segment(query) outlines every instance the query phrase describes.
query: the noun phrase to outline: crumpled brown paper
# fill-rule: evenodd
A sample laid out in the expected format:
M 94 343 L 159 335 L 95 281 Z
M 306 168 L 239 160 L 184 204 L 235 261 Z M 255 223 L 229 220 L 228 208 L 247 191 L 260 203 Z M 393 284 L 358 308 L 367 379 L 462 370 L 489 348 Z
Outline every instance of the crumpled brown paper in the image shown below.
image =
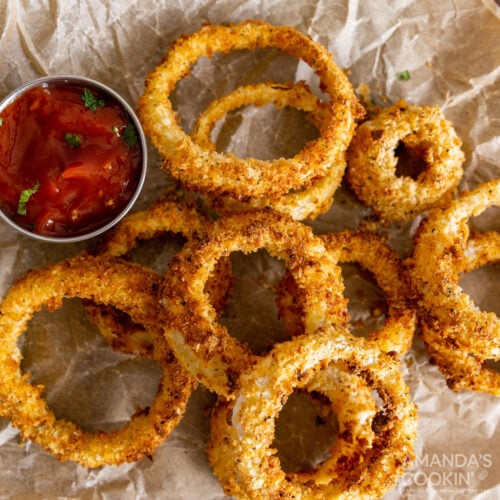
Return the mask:
M 327 46 L 339 65 L 348 70 L 354 88 L 370 88 L 370 98 L 382 105 L 403 98 L 415 104 L 439 104 L 463 141 L 467 167 L 461 188 L 469 188 L 499 175 L 500 125 L 498 118 L 500 109 L 500 7 L 492 0 L 370 2 L 323 0 L 286 2 L 229 0 L 225 2 L 201 1 L 52 1 L 28 2 L 6 0 L 0 8 L 0 96 L 37 77 L 52 74 L 80 74 L 101 80 L 123 94 L 134 106 L 142 90 L 146 73 L 156 65 L 177 35 L 197 30 L 203 21 L 234 22 L 250 18 L 291 25 Z M 60 463 L 33 443 L 20 444 L 17 433 L 6 420 L 0 420 L 0 498 L 165 499 L 218 499 L 224 496 L 217 479 L 212 475 L 205 450 L 209 429 L 207 411 L 215 397 L 199 388 L 191 399 L 186 416 L 170 438 L 152 457 L 133 464 L 89 470 L 72 463 Z M 488 395 L 450 392 L 437 369 L 430 365 L 419 340 L 404 361 L 405 375 L 420 412 L 416 461 L 387 499 L 490 499 L 500 497 L 500 401 Z M 78 301 L 69 301 L 59 313 L 37 315 L 23 341 L 24 369 L 47 387 L 46 396 L 57 414 L 70 418 L 86 428 L 114 428 L 151 399 L 159 376 L 156 366 L 111 352 L 89 325 Z M 198 113 L 213 99 L 248 81 L 304 79 L 316 86 L 316 80 L 307 66 L 273 52 L 261 51 L 257 54 L 239 53 L 199 61 L 190 77 L 180 83 L 174 97 L 185 128 L 191 127 Z M 219 148 L 266 158 L 294 153 L 311 131 L 305 129 L 298 113 L 266 109 L 232 113 L 214 134 Z M 281 269 L 262 252 L 250 257 L 236 256 L 240 276 L 236 296 L 223 321 L 244 340 L 251 340 L 257 332 L 279 339 L 281 324 L 277 321 L 272 290 Z M 28 269 L 65 258 L 92 244 L 54 246 L 22 238 L 5 224 L 0 222 L 0 296 L 5 294 L 13 280 Z M 332 210 L 311 223 L 318 234 L 357 226 L 368 213 L 345 186 L 337 192 Z M 495 294 L 495 272 L 490 270 L 465 277 L 463 286 L 481 306 L 500 313 Z M 148 178 L 137 208 L 143 208 L 163 193 L 168 181 L 151 149 Z M 411 237 L 419 221 L 391 227 L 390 243 L 404 256 L 411 252 Z M 162 244 L 138 250 L 137 258 L 161 271 L 172 250 Z M 346 283 L 352 299 L 361 285 L 365 293 L 364 305 L 351 299 L 351 314 L 360 318 L 372 298 L 365 283 L 347 272 Z M 479 218 L 474 225 L 498 229 L 494 215 L 488 220 Z M 408 69 L 411 80 L 400 80 L 397 74 Z M 487 286 L 493 291 L 482 298 L 479 292 Z M 286 426 L 281 434 L 287 443 Z

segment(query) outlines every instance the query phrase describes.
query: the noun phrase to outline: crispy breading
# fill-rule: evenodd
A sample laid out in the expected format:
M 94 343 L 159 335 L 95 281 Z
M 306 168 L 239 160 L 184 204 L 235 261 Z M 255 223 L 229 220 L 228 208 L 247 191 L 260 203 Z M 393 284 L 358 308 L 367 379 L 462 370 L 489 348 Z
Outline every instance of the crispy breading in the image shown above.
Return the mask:
M 462 165 L 465 157 L 461 147 L 462 143 L 450 122 L 444 118 L 441 109 L 437 106 L 425 106 L 409 105 L 402 100 L 383 110 L 372 119 L 364 122 L 357 128 L 348 150 L 346 178 L 360 200 L 372 208 L 376 215 L 384 221 L 403 221 L 408 220 L 425 211 L 449 201 L 456 192 L 463 173 Z M 426 168 L 414 179 L 409 176 L 398 176 L 396 170 L 398 159 L 396 151 L 401 143 L 422 159 Z
M 407 261 L 414 285 L 418 293 L 420 315 L 423 326 L 423 336 L 433 359 L 445 375 L 451 388 L 457 390 L 465 388 L 500 395 L 500 373 L 486 365 L 486 360 L 500 360 L 500 320 L 495 313 L 481 310 L 459 285 L 460 273 L 485 264 L 491 259 L 496 260 L 498 236 L 495 232 L 469 237 L 468 219 L 485 211 L 489 206 L 500 206 L 500 178 L 479 185 L 472 191 L 462 193 L 445 208 L 434 210 L 419 228 L 416 234 L 413 257 Z

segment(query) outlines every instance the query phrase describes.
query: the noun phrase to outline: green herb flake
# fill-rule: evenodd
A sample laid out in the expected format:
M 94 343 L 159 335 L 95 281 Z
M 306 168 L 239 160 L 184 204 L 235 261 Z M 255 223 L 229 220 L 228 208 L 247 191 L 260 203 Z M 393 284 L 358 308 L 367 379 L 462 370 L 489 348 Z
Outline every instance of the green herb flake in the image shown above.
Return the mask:
M 406 70 L 398 73 L 397 74 L 398 78 L 401 80 L 407 81 L 411 79 L 410 71 Z
M 130 147 L 132 147 L 136 145 L 138 141 L 137 134 L 134 126 L 130 123 L 128 123 L 124 130 L 123 135 L 123 139 L 126 144 Z
M 64 138 L 65 142 L 72 147 L 75 148 L 79 147 L 81 144 L 82 140 L 81 136 L 75 133 L 65 133 Z
M 3 117 L 0 117 L 0 126 L 4 125 L 3 124 Z
M 22 215 L 26 215 L 27 211 L 26 210 L 26 205 L 31 196 L 36 193 L 40 186 L 39 181 L 36 181 L 33 187 L 22 191 L 19 196 L 18 208 L 17 210 L 18 214 Z
M 118 126 L 114 126 L 112 127 L 112 131 L 114 134 L 118 134 L 119 130 L 120 130 Z
M 89 89 L 85 88 L 81 97 L 84 103 L 84 105 L 95 113 L 96 113 L 98 107 L 104 107 L 105 105 L 105 100 L 103 99 L 96 99 L 95 97 Z

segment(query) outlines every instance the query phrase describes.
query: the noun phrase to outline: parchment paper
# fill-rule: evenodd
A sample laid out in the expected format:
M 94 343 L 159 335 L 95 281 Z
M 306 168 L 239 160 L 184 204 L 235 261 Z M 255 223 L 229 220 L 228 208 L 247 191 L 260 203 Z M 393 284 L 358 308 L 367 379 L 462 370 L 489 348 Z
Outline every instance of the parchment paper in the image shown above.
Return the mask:
M 387 1 L 294 0 L 290 1 L 175 1 L 147 0 L 25 1 L 5 0 L 0 7 L 0 97 L 28 81 L 48 74 L 79 74 L 98 79 L 116 89 L 135 106 L 147 72 L 157 64 L 177 35 L 198 30 L 203 21 L 235 22 L 250 18 L 294 26 L 328 47 L 355 87 L 382 106 L 403 98 L 414 104 L 440 104 L 462 139 L 466 158 L 463 189 L 500 175 L 500 21 L 499 8 L 493 0 Z M 33 443 L 20 444 L 17 431 L 5 420 L 0 420 L 0 498 L 167 499 L 219 499 L 225 497 L 208 464 L 205 447 L 209 431 L 209 408 L 215 397 L 201 388 L 193 396 L 184 419 L 168 441 L 152 457 L 133 464 L 89 470 L 72 463 L 60 463 Z M 491 396 L 467 392 L 451 393 L 437 369 L 431 365 L 419 340 L 404 360 L 405 375 L 419 409 L 419 432 L 416 461 L 387 499 L 500 499 L 500 401 Z M 69 301 L 58 313 L 37 315 L 23 339 L 24 369 L 32 373 L 34 382 L 46 384 L 46 396 L 58 415 L 72 419 L 88 429 L 114 428 L 151 399 L 158 379 L 158 367 L 112 352 L 88 323 L 79 301 Z M 269 50 L 255 54 L 239 53 L 198 62 L 191 76 L 179 84 L 174 98 L 187 130 L 199 112 L 214 98 L 250 81 L 302 79 L 317 83 L 308 66 Z M 282 327 L 276 317 L 273 288 L 283 269 L 263 252 L 247 257 L 235 255 L 238 278 L 234 300 L 223 319 L 233 333 L 261 350 L 270 338 L 279 339 Z M 230 114 L 214 135 L 219 149 L 267 158 L 294 153 L 312 133 L 299 113 L 264 108 Z M 54 262 L 95 244 L 49 245 L 25 239 L 0 222 L 0 297 L 5 294 L 13 280 L 30 268 Z M 310 224 L 319 234 L 357 226 L 371 211 L 361 206 L 346 185 L 336 193 L 333 209 Z M 367 311 L 380 296 L 376 288 L 348 267 L 344 273 L 354 319 L 373 326 Z M 481 307 L 500 313 L 496 291 L 498 271 L 490 268 L 465 276 L 462 284 Z M 152 147 L 146 186 L 136 208 L 143 208 L 162 194 L 169 182 Z M 135 258 L 161 271 L 179 243 L 166 239 L 137 251 Z M 419 221 L 389 227 L 390 243 L 405 257 L 411 252 L 411 237 Z M 301 441 L 290 436 L 296 414 L 292 407 L 289 427 L 280 429 L 284 457 Z M 500 229 L 495 214 L 473 221 L 476 227 Z M 412 77 L 406 82 L 396 76 L 407 69 Z M 259 334 L 264 340 L 252 341 Z

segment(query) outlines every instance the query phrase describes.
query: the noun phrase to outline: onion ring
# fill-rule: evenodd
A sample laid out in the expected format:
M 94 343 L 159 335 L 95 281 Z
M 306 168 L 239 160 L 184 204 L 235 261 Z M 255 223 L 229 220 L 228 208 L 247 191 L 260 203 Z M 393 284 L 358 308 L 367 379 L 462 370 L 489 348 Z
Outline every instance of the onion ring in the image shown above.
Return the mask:
M 225 327 L 215 321 L 215 313 L 203 290 L 205 282 L 217 260 L 235 251 L 249 253 L 264 248 L 273 256 L 283 260 L 294 278 L 303 301 L 305 331 L 309 332 L 330 321 L 345 323 L 347 315 L 340 270 L 332 253 L 326 252 L 321 240 L 314 236 L 310 228 L 282 214 L 268 210 L 226 216 L 215 221 L 203 240 L 189 242 L 173 259 L 160 291 L 160 300 L 163 305 L 165 337 L 178 358 L 199 381 L 218 394 L 230 397 L 231 389 L 242 370 L 257 357 L 230 335 Z
M 401 356 L 407 352 L 412 343 L 417 321 L 416 309 L 412 302 L 412 297 L 409 291 L 409 277 L 403 264 L 397 253 L 384 243 L 380 237 L 373 232 L 361 230 L 354 231 L 346 230 L 341 232 L 321 235 L 327 250 L 337 254 L 339 263 L 358 263 L 372 274 L 376 282 L 384 293 L 388 306 L 387 317 L 383 327 L 369 334 L 368 339 L 376 343 L 385 352 L 394 352 Z M 295 296 L 291 275 L 287 274 L 280 283 L 280 291 L 277 301 L 279 313 L 286 325 L 286 330 L 289 335 L 294 336 L 302 334 L 304 329 L 301 319 L 302 315 L 302 306 Z
M 471 215 L 478 215 L 491 206 L 500 206 L 500 178 L 483 184 L 472 191 L 462 193 L 460 198 L 452 201 L 446 209 L 433 212 L 420 227 L 415 237 L 414 255 L 411 261 L 413 268 L 413 280 L 420 295 L 419 300 L 422 307 L 430 317 L 451 325 L 455 325 L 454 338 L 460 345 L 481 357 L 498 359 L 500 355 L 500 321 L 496 314 L 481 311 L 463 291 L 458 284 L 459 274 L 456 269 L 466 250 L 469 231 L 467 220 Z
M 0 381 L 0 404 L 24 439 L 36 442 L 60 460 L 73 460 L 88 468 L 134 461 L 149 455 L 166 439 L 182 417 L 189 397 L 195 385 L 194 381 L 176 360 L 158 332 L 155 338 L 153 357 L 161 366 L 162 374 L 159 388 L 155 399 L 147 411 L 137 412 L 123 428 L 110 432 L 87 433 L 71 422 L 61 419 L 57 419 L 41 395 L 43 387 L 30 385 L 27 375 L 22 374 L 20 365 L 21 357 L 17 342 L 35 312 L 45 305 L 50 311 L 59 308 L 66 297 L 78 297 L 92 300 L 97 303 L 109 303 L 126 312 L 136 321 L 154 329 L 159 307 L 156 298 L 156 291 L 159 281 L 158 276 L 139 265 L 105 258 L 81 255 L 46 268 L 30 272 L 11 287 L 1 304 L 0 313 L 0 370 L 2 374 Z
M 462 193 L 458 199 L 452 201 L 446 209 L 434 211 L 420 226 L 415 237 L 414 253 L 408 264 L 411 269 L 413 281 L 419 296 L 422 322 L 426 327 L 425 340 L 434 350 L 433 356 L 441 367 L 445 362 L 446 352 L 453 356 L 449 363 L 456 367 L 461 364 L 461 375 L 454 377 L 448 384 L 456 390 L 463 387 L 499 394 L 500 378 L 497 373 L 483 365 L 485 359 L 499 360 L 500 356 L 500 320 L 496 314 L 491 312 L 481 311 L 459 285 L 459 273 L 476 265 L 482 265 L 493 252 L 494 246 L 477 255 L 475 248 L 480 241 L 477 236 L 473 240 L 469 240 L 468 218 L 473 215 L 477 216 L 490 206 L 500 206 L 500 178 L 480 185 L 472 191 Z M 449 371 L 448 378 L 453 377 Z
M 470 353 L 467 349 L 459 348 L 453 340 L 449 341 L 448 325 L 436 322 L 431 323 L 424 317 L 422 321 L 421 335 L 427 347 L 428 353 L 431 359 L 445 376 L 448 387 L 457 392 L 464 389 L 493 394 L 500 397 L 500 373 L 493 369 L 488 367 L 484 361 Z M 500 262 L 500 234 L 494 231 L 489 231 L 485 233 L 474 233 L 469 236 L 465 253 L 457 266 L 457 273 L 467 272 L 485 265 Z
M 451 123 L 444 118 L 439 107 L 409 105 L 402 100 L 394 105 L 381 111 L 376 117 L 361 124 L 356 131 L 348 151 L 346 177 L 352 188 L 362 202 L 370 206 L 379 218 L 389 221 L 400 221 L 409 220 L 420 213 L 449 201 L 455 193 L 463 174 L 464 155 L 461 149 L 461 143 Z M 418 154 L 426 163 L 426 169 L 419 174 L 416 180 L 406 176 L 396 176 L 396 167 L 398 160 L 395 152 L 400 142 Z
M 115 257 L 124 257 L 138 244 L 139 240 L 148 240 L 169 232 L 179 234 L 188 239 L 200 238 L 210 221 L 206 216 L 190 204 L 174 199 L 165 198 L 154 202 L 148 209 L 130 214 L 123 219 L 106 236 L 97 249 L 97 254 Z M 93 323 L 113 349 L 136 356 L 149 357 L 152 349 L 154 334 L 142 325 L 135 324 L 122 312 L 110 306 L 97 306 L 85 300 L 86 308 Z M 211 302 L 217 312 L 221 313 L 227 304 L 233 281 L 229 259 L 221 259 L 216 265 L 212 274 L 207 282 L 207 291 Z
M 361 117 L 364 112 L 345 74 L 334 62 L 332 57 L 324 47 L 291 27 L 271 25 L 261 21 L 249 20 L 237 24 L 221 25 L 205 24 L 198 32 L 180 37 L 173 45 L 164 60 L 147 76 L 144 91 L 139 100 L 138 115 L 148 136 L 163 158 L 165 168 L 189 189 L 198 192 L 208 191 L 215 194 L 232 194 L 236 196 L 278 196 L 294 189 L 302 189 L 318 178 L 324 177 L 335 162 L 346 150 L 354 132 L 356 118 Z M 169 97 L 178 80 L 190 73 L 190 67 L 201 57 L 210 57 L 215 53 L 227 53 L 234 50 L 253 50 L 257 48 L 275 48 L 285 53 L 301 59 L 310 65 L 320 77 L 321 87 L 330 97 L 328 119 L 324 124 L 323 133 L 318 139 L 310 142 L 292 159 L 277 159 L 270 162 L 253 159 L 244 160 L 231 154 L 223 154 L 205 149 L 195 144 L 179 125 Z
M 278 109 L 288 106 L 302 110 L 308 113 L 307 117 L 321 132 L 328 108 L 310 90 L 304 82 L 292 83 L 276 83 L 271 82 L 240 87 L 222 98 L 214 100 L 198 118 L 191 135 L 195 143 L 208 150 L 215 151 L 215 145 L 210 138 L 212 130 L 218 120 L 222 119 L 227 112 L 247 105 L 264 106 L 272 102 Z M 214 196 L 204 193 L 210 204 L 218 213 L 225 214 L 246 211 L 250 209 L 270 207 L 277 211 L 291 215 L 295 220 L 312 219 L 329 210 L 333 202 L 333 196 L 341 181 L 346 167 L 345 155 L 340 155 L 324 177 L 316 181 L 310 186 L 302 190 L 285 194 L 276 199 L 265 197 L 261 198 L 249 197 L 242 199 L 228 195 Z
M 362 339 L 353 338 L 343 327 L 330 325 L 310 335 L 305 335 L 277 345 L 267 356 L 262 358 L 240 378 L 235 400 L 229 401 L 220 399 L 213 412 L 209 456 L 214 472 L 221 482 L 227 494 L 246 499 L 269 498 L 313 498 L 317 499 L 352 498 L 380 498 L 391 488 L 412 459 L 416 432 L 416 407 L 411 401 L 397 361 Z M 315 378 L 331 362 L 341 362 L 349 372 L 355 375 L 379 394 L 384 406 L 373 419 L 374 440 L 358 461 L 344 467 L 332 468 L 328 460 L 313 471 L 294 473 L 284 473 L 272 447 L 275 419 L 293 390 L 301 388 L 328 393 L 328 385 L 323 385 L 324 380 Z

